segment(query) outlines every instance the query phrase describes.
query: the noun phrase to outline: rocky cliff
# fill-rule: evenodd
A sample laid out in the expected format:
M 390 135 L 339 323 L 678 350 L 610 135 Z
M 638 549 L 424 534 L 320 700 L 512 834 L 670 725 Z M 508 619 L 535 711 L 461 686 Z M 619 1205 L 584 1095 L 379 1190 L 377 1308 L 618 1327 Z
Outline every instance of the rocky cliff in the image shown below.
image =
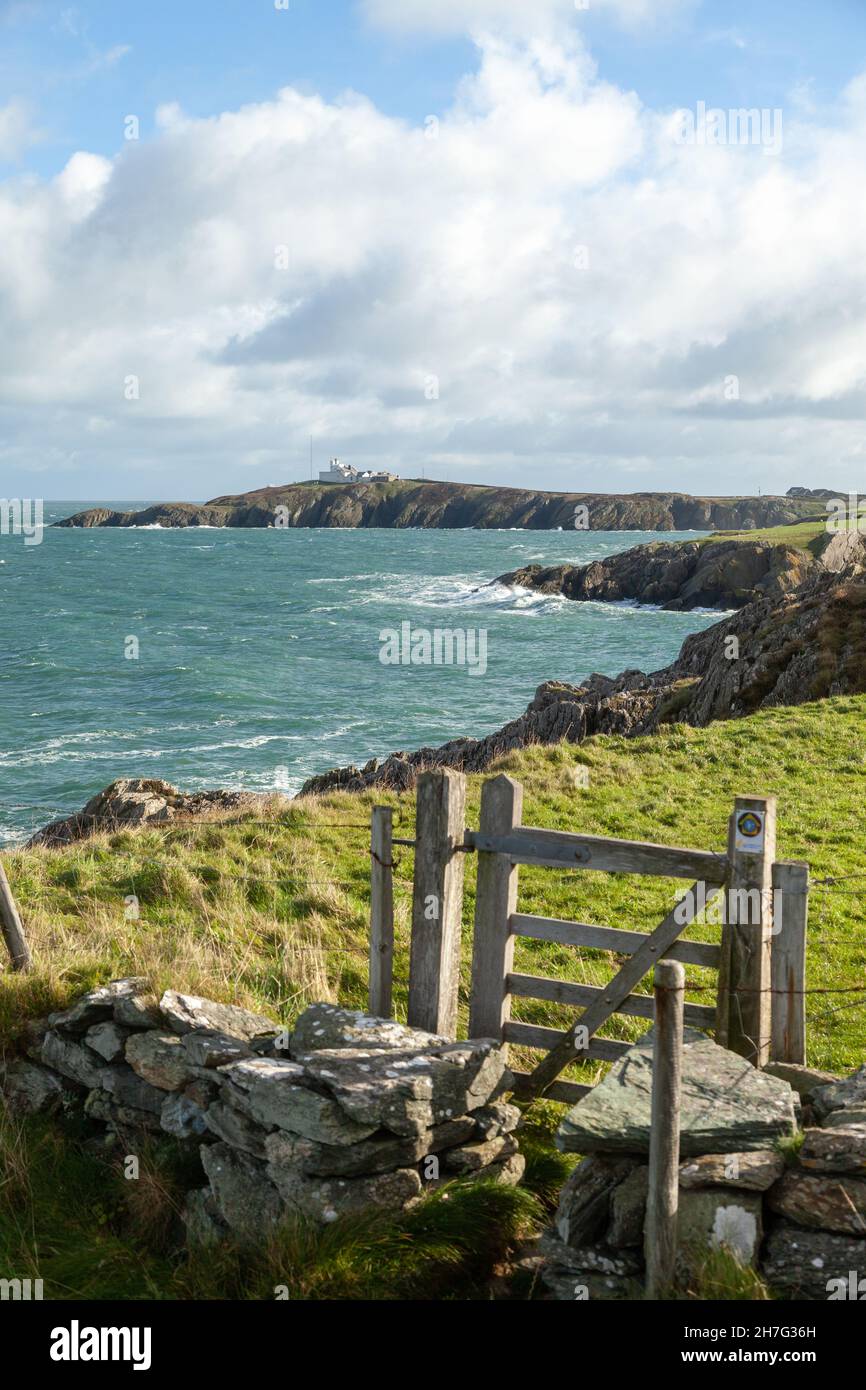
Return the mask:
M 218 497 L 204 504 L 164 503 L 134 513 L 95 508 L 55 523 L 60 527 L 205 526 L 260 528 L 271 526 L 301 527 L 485 529 L 573 530 L 578 507 L 586 507 L 586 525 L 593 530 L 747 530 L 792 523 L 816 514 L 816 501 L 798 497 L 696 497 L 670 492 L 624 494 L 558 493 L 432 481 L 402 480 L 384 483 L 330 484 L 301 483 Z
M 866 692 L 866 577 L 855 562 L 836 573 L 816 565 L 799 586 L 787 592 L 763 594 L 714 626 L 687 638 L 675 662 L 652 674 L 630 669 L 613 678 L 595 674 L 578 686 L 554 680 L 541 686 L 524 714 L 482 739 L 460 738 L 437 748 L 395 752 L 383 760 L 371 759 L 365 766 L 336 769 L 307 781 L 301 795 L 379 786 L 400 789 L 411 787 L 421 769 L 444 766 L 472 772 L 483 771 L 506 752 L 532 744 L 577 743 L 598 733 L 630 736 L 650 733 L 673 721 L 701 727 L 717 719 L 737 718 L 771 706 L 794 705 L 822 697 Z
M 739 608 L 759 596 L 778 597 L 801 583 L 819 562 L 810 551 L 767 541 L 720 540 L 711 542 L 659 542 L 635 548 L 583 566 L 561 565 L 549 567 L 530 565 L 500 576 L 498 582 L 546 593 L 560 593 L 572 601 L 631 601 L 684 611 L 699 607 Z
M 632 548 L 583 566 L 561 565 L 546 567 L 534 564 L 503 574 L 494 582 L 546 593 L 558 593 L 574 601 L 618 602 L 631 601 L 681 612 L 697 608 L 740 608 L 760 597 L 779 598 L 821 572 L 859 573 L 866 564 L 866 545 L 859 532 L 817 533 L 807 547 L 766 540 L 739 539 L 686 542 L 656 542 Z

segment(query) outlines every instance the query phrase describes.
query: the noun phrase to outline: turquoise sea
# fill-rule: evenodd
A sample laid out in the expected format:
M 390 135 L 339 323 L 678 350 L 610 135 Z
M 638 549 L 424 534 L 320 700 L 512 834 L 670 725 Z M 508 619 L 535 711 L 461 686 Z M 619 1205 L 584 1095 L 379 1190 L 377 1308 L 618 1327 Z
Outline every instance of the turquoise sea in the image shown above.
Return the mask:
M 620 605 L 578 604 L 489 584 L 496 575 L 530 562 L 586 561 L 660 537 L 656 533 L 388 530 L 45 530 L 42 544 L 26 546 L 22 536 L 0 535 L 0 591 L 5 619 L 0 647 L 0 843 L 15 841 L 60 814 L 72 812 L 118 776 L 164 777 L 185 789 L 216 787 L 295 791 L 308 776 L 337 765 L 493 730 L 520 713 L 544 679 L 578 680 L 597 670 L 612 675 L 629 666 L 653 670 L 673 659 L 685 635 L 719 620 L 715 613 L 678 614 Z M 379 662 L 381 632 L 408 622 L 418 627 L 487 630 L 487 669 L 483 677 L 456 666 L 388 666 Z M 46 503 L 46 523 L 94 504 Z M 113 508 L 148 504 L 108 502 Z

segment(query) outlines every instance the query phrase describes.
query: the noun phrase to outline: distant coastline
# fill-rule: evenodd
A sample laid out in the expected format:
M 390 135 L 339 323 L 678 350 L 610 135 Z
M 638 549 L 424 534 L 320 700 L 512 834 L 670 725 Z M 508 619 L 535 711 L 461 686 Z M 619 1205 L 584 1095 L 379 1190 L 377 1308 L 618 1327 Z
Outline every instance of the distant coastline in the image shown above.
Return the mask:
M 713 497 L 661 491 L 626 494 L 533 491 L 526 489 L 407 479 L 380 482 L 328 483 L 302 482 L 217 497 L 205 503 L 167 502 L 130 512 L 102 506 L 83 510 L 54 524 L 61 527 L 100 528 L 162 527 L 303 528 L 495 529 L 683 532 L 687 531 L 748 530 L 791 524 L 816 517 L 822 508 L 817 496 L 797 488 L 786 496 Z

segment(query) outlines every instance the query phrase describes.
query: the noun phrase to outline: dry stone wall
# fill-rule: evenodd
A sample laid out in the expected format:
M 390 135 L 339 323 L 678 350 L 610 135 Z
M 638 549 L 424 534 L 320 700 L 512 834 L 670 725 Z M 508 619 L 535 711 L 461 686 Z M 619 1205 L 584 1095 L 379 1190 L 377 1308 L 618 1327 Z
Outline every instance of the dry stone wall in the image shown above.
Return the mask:
M 845 1080 L 804 1067 L 776 1064 L 760 1072 L 696 1031 L 686 1029 L 684 1045 L 678 1227 L 679 1273 L 688 1284 L 709 1249 L 724 1247 L 744 1265 L 755 1267 L 775 1295 L 791 1299 L 866 1299 L 866 1065 Z M 542 1238 L 543 1279 L 555 1299 L 629 1299 L 642 1297 L 652 1069 L 652 1032 L 615 1065 L 602 1083 L 566 1115 L 557 1134 L 558 1148 L 584 1155 L 562 1191 L 554 1227 Z
M 88 1120 L 130 1143 L 141 1133 L 169 1135 L 198 1146 L 205 1184 L 188 1195 L 184 1217 L 190 1241 L 203 1244 L 226 1236 L 255 1240 L 292 1215 L 327 1224 L 344 1213 L 375 1207 L 403 1210 L 440 1182 L 462 1176 L 483 1176 L 514 1184 L 525 1168 L 514 1135 L 520 1112 L 502 1099 L 510 1080 L 500 1045 L 490 1040 L 455 1042 L 331 1004 L 310 1005 L 290 1033 L 273 1020 L 236 1007 L 168 990 L 157 1003 L 144 980 L 126 978 L 90 992 L 67 1009 L 29 1026 L 24 1055 L 0 1067 L 0 1086 L 8 1106 L 27 1114 L 82 1107 Z

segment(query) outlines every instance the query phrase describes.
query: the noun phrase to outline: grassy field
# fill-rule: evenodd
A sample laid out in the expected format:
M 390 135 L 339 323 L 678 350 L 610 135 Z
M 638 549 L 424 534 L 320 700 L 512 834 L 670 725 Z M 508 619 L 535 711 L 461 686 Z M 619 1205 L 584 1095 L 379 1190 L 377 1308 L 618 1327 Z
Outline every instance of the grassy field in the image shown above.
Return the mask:
M 13 1051 L 23 1020 L 61 1005 L 83 988 L 122 974 L 146 974 L 157 991 L 172 987 L 261 1008 L 289 1024 L 309 1002 L 325 999 L 363 1008 L 366 995 L 369 796 L 333 795 L 254 815 L 103 835 L 61 850 L 22 850 L 5 857 L 37 963 L 32 976 L 0 976 L 0 1045 Z M 776 794 L 779 805 L 779 857 L 807 859 L 815 880 L 834 877 L 845 881 L 813 884 L 806 987 L 817 992 L 808 999 L 808 1061 L 838 1072 L 860 1065 L 866 1052 L 866 932 L 860 900 L 866 879 L 863 803 L 866 784 L 866 696 L 775 710 L 700 730 L 678 726 L 644 739 L 596 738 L 583 745 L 524 749 L 496 766 L 524 782 L 526 824 L 724 850 L 727 818 L 736 793 Z M 401 1220 L 377 1221 L 334 1235 L 295 1231 L 251 1260 L 235 1251 L 203 1268 L 178 1256 L 176 1217 L 185 1160 L 155 1153 L 145 1188 L 104 1176 L 104 1160 L 50 1130 L 7 1125 L 0 1144 L 0 1265 L 57 1261 L 56 1287 L 106 1297 L 261 1297 L 274 1283 L 288 1283 L 295 1297 L 363 1297 L 365 1268 L 375 1297 L 410 1297 L 428 1274 L 436 1297 L 481 1296 L 494 1265 L 540 1223 L 566 1168 L 548 1139 L 562 1108 L 542 1101 L 528 1113 L 525 1144 L 530 1158 L 526 1190 L 515 1195 L 457 1185 L 450 1203 L 435 1198 Z M 522 869 L 519 906 L 524 911 L 646 931 L 657 924 L 684 885 L 670 881 L 542 869 Z M 589 983 L 603 983 L 620 962 L 598 952 L 522 941 L 515 969 Z M 412 850 L 399 850 L 396 877 L 395 1015 L 406 1016 Z M 465 1030 L 474 899 L 474 864 L 468 855 L 461 1009 Z M 519 1000 L 513 1016 L 535 1023 L 562 1027 L 571 1015 L 562 1006 Z M 689 967 L 688 999 L 713 1002 L 713 973 Z M 412 836 L 414 797 L 394 795 L 396 835 Z M 603 1030 L 605 1036 L 635 1039 L 647 1025 L 622 1017 Z M 481 778 L 471 778 L 467 823 L 477 825 Z M 693 939 L 718 940 L 719 927 L 700 923 L 688 931 Z M 24 1218 L 21 1195 L 30 1188 L 34 1217 Z M 589 769 L 589 787 L 578 786 L 577 767 Z M 593 1081 L 602 1064 L 588 1064 L 582 1074 Z M 517 1065 L 538 1059 L 516 1050 Z

